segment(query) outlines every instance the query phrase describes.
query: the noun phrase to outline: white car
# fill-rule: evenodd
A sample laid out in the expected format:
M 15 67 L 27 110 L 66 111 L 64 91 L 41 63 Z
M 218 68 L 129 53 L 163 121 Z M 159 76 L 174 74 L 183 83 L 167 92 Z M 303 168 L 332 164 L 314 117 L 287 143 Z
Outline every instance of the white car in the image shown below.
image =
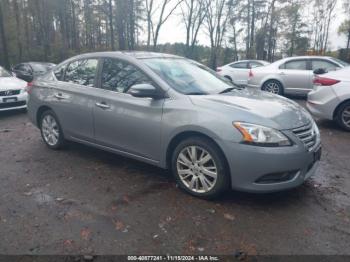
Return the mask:
M 27 89 L 27 82 L 26 82 L 15 77 L 10 73 L 6 70 L 0 66 L 0 112 L 3 111 L 22 109 L 27 109 L 27 96 L 28 98 Z
M 334 120 L 345 130 L 350 131 L 350 67 L 346 67 L 346 68 L 336 71 L 331 72 L 323 75 L 316 75 L 314 79 L 314 90 L 308 94 L 308 99 L 307 106 L 311 113 L 317 117 L 325 119 Z
M 250 69 L 265 66 L 271 64 L 267 62 L 259 60 L 242 60 L 244 61 L 239 61 L 228 64 L 221 67 L 218 67 L 217 70 L 218 74 L 228 79 L 234 83 L 238 85 L 247 85 L 250 71 Z

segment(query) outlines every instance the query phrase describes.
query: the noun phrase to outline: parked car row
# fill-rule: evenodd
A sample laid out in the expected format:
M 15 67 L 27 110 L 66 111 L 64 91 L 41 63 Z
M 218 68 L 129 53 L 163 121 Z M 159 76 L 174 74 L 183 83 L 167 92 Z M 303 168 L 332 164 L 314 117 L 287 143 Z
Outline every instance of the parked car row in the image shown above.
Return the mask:
M 55 64 L 49 63 L 30 62 L 28 63 L 22 63 L 13 67 L 11 72 L 8 71 L 1 67 L 0 68 L 0 111 L 16 110 L 23 109 L 27 109 L 27 93 L 26 89 L 29 82 L 33 81 L 37 77 L 43 75 L 50 70 L 55 66 Z
M 320 56 L 304 56 L 283 59 L 271 64 L 261 61 L 251 60 L 247 60 L 235 62 L 217 69 L 218 73 L 238 85 L 242 85 L 280 95 L 308 95 L 308 100 L 307 107 L 313 115 L 322 118 L 336 121 L 344 130 L 350 131 L 350 70 L 349 64 L 336 58 Z

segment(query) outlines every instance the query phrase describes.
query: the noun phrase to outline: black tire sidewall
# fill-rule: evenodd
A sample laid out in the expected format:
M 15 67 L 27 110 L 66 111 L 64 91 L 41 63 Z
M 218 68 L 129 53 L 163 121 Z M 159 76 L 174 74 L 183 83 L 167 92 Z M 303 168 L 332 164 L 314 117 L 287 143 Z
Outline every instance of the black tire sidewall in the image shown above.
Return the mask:
M 345 109 L 349 107 L 350 107 L 350 102 L 348 102 L 344 103 L 344 104 L 340 106 L 339 110 L 337 111 L 336 120 L 336 121 L 340 127 L 349 132 L 350 132 L 350 128 L 346 126 L 344 122 L 343 123 L 342 115 Z
M 279 91 L 278 95 L 282 96 L 284 93 L 283 85 L 278 81 L 276 80 L 269 80 L 265 82 L 262 87 L 262 90 L 266 92 L 269 92 L 267 91 L 266 90 L 266 86 L 270 83 L 274 83 L 278 85 L 279 87 Z M 270 91 L 269 93 L 271 93 Z
M 51 110 L 46 110 L 48 111 L 43 112 L 40 117 L 40 132 L 43 140 L 46 145 L 47 146 L 51 149 L 56 150 L 60 149 L 64 146 L 65 142 L 65 141 L 62 129 L 59 121 L 55 113 Z M 42 122 L 45 116 L 46 116 L 48 115 L 52 116 L 55 120 L 58 126 L 59 130 L 59 135 L 58 142 L 53 146 L 48 144 L 45 139 L 43 133 L 42 126 Z
M 171 169 L 177 183 L 181 189 L 194 196 L 208 200 L 216 198 L 229 189 L 230 183 L 229 173 L 226 162 L 224 156 L 220 150 L 217 145 L 208 139 L 200 137 L 191 137 L 184 140 L 178 144 L 174 151 L 172 155 L 171 162 Z M 182 150 L 189 146 L 198 146 L 206 150 L 212 157 L 215 162 L 217 168 L 218 174 L 217 180 L 214 188 L 210 191 L 206 193 L 200 193 L 194 192 L 187 188 L 181 180 L 177 172 L 177 160 L 178 156 Z

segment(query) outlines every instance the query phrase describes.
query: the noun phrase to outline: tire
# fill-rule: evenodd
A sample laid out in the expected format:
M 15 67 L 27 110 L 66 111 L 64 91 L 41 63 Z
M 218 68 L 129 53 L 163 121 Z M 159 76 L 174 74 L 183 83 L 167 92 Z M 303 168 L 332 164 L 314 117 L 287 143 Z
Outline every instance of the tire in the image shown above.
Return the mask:
M 350 132 L 350 101 L 341 105 L 337 112 L 335 119 L 338 125 L 345 130 Z
M 171 161 L 172 172 L 180 188 L 191 195 L 204 199 L 212 199 L 216 198 L 229 189 L 230 185 L 230 180 L 229 173 L 225 159 L 225 158 L 221 151 L 215 143 L 208 139 L 200 137 L 191 137 L 184 140 L 178 144 L 173 153 Z M 197 161 L 192 161 L 191 156 L 194 156 Z M 192 154 L 196 152 L 197 158 Z M 212 175 L 216 173 L 216 178 Z M 202 158 L 202 163 L 199 162 Z
M 43 112 L 40 118 L 40 129 L 42 138 L 45 143 L 49 148 L 54 150 L 58 150 L 64 147 L 65 143 L 64 135 L 56 114 L 51 110 L 46 110 L 48 111 Z
M 268 80 L 263 84 L 262 89 L 264 91 L 275 94 L 280 95 L 282 96 L 284 92 L 283 87 L 283 86 L 279 81 L 275 80 Z

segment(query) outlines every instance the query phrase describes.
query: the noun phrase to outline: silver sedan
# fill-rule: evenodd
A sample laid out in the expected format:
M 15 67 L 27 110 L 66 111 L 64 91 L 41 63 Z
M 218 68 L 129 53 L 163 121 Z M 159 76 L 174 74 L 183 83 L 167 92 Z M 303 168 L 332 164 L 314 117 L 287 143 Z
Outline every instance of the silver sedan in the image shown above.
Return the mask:
M 336 58 L 319 56 L 305 56 L 303 57 L 295 57 L 283 59 L 269 65 L 251 70 L 248 82 L 248 86 L 276 94 L 282 95 L 287 94 L 297 94 L 304 95 L 311 91 L 313 87 L 313 72 L 318 69 L 323 69 L 327 71 L 335 71 L 348 66 L 348 64 Z
M 192 195 L 204 198 L 212 198 L 230 188 L 251 192 L 268 192 L 284 190 L 297 187 L 316 172 L 321 154 L 321 143 L 318 128 L 309 113 L 294 102 L 284 98 L 256 90 L 241 90 L 203 65 L 180 57 L 156 53 L 122 52 L 110 52 L 81 55 L 68 60 L 56 67 L 54 71 L 35 81 L 29 92 L 29 117 L 40 129 L 43 140 L 50 149 L 60 149 L 67 140 L 82 143 L 149 163 L 164 168 L 171 169 L 180 187 Z

